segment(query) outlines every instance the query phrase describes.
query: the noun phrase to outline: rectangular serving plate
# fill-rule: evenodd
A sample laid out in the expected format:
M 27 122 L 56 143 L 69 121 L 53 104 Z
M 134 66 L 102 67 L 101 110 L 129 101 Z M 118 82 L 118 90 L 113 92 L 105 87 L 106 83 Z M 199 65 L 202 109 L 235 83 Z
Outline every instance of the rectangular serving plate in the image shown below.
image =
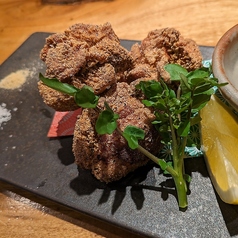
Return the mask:
M 158 167 L 150 163 L 146 166 L 129 175 L 120 181 L 107 185 L 96 180 L 89 171 L 81 170 L 74 164 L 74 158 L 72 152 L 72 136 L 52 139 L 47 138 L 47 133 L 55 111 L 44 104 L 38 92 L 37 85 L 39 72 L 44 73 L 46 68 L 39 58 L 39 53 L 50 33 L 35 32 L 0 66 L 0 80 L 12 73 L 22 69 L 30 70 L 30 75 L 25 83 L 18 89 L 0 89 L 0 105 L 4 105 L 11 114 L 11 119 L 0 126 L 0 152 L 1 156 L 0 163 L 0 179 L 23 189 L 71 208 L 77 211 L 94 217 L 147 237 L 177 237 L 238 237 L 238 207 L 223 203 L 215 193 L 207 172 L 203 158 L 194 158 L 186 161 L 186 172 L 192 176 L 192 181 L 189 188 L 191 193 L 188 197 L 189 207 L 185 212 L 179 211 L 174 188 L 171 185 L 171 180 L 163 175 Z M 213 51 L 212 47 L 200 46 L 204 60 L 210 59 Z M 121 40 L 121 44 L 128 49 L 137 41 L 127 40 Z

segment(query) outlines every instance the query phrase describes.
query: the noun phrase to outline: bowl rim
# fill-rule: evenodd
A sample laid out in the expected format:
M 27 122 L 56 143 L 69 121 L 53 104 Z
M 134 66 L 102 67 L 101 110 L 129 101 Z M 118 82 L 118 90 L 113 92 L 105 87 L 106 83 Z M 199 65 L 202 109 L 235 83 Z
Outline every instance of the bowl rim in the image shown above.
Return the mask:
M 214 49 L 214 51 L 212 57 L 212 67 L 213 73 L 216 78 L 218 78 L 219 83 L 226 83 L 228 82 L 229 84 L 219 88 L 219 90 L 223 96 L 234 109 L 238 111 L 238 90 L 230 83 L 228 78 L 225 74 L 224 63 L 223 63 L 225 51 L 234 38 L 238 38 L 238 24 L 236 24 L 236 25 L 229 29 L 219 40 Z M 237 95 L 237 97 L 234 96 Z

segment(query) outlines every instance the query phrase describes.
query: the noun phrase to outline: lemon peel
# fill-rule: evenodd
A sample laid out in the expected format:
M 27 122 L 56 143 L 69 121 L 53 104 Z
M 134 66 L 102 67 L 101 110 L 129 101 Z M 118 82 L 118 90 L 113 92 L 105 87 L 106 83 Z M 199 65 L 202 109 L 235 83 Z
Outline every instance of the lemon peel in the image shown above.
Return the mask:
M 207 105 L 200 111 L 200 114 L 202 119 L 201 124 L 201 135 L 202 149 L 204 153 L 205 160 L 211 180 L 215 189 L 222 200 L 227 203 L 232 204 L 238 204 L 238 117 L 232 112 L 231 108 L 226 105 L 219 99 L 214 95 L 211 98 L 211 99 Z

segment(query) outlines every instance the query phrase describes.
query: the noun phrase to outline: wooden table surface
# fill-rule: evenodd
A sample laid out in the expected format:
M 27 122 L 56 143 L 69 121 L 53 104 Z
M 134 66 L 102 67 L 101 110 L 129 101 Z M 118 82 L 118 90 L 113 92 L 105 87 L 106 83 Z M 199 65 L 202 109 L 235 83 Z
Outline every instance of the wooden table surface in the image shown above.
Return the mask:
M 220 37 L 231 27 L 238 23 L 238 1 L 230 0 L 169 0 L 165 1 L 153 0 L 130 0 L 94 1 L 78 1 L 81 3 L 66 5 L 48 4 L 44 4 L 39 0 L 0 0 L 0 64 L 7 59 L 9 55 L 15 51 L 19 45 L 27 39 L 32 33 L 41 31 L 48 32 L 60 32 L 64 30 L 74 23 L 82 23 L 101 24 L 106 22 L 110 22 L 116 33 L 120 38 L 141 40 L 145 37 L 149 31 L 158 28 L 173 27 L 180 31 L 183 36 L 194 39 L 200 45 L 215 46 Z M 108 237 L 112 238 L 117 237 L 140 237 L 123 230 L 93 219 L 52 202 L 38 197 L 30 193 L 0 181 L 0 237 L 85 237 Z

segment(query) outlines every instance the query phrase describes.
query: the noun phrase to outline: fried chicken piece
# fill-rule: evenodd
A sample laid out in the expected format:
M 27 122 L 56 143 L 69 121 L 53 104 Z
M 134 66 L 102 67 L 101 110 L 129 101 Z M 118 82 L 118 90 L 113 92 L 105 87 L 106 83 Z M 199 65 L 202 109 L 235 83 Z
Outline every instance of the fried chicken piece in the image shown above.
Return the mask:
M 172 28 L 163 28 L 165 29 L 151 31 L 147 36 L 141 43 L 140 46 L 138 43 L 133 45 L 131 49 L 132 56 L 134 60 L 135 67 L 128 73 L 128 80 L 132 81 L 139 78 L 149 78 L 153 79 L 158 80 L 162 77 L 166 82 L 169 82 L 169 74 L 164 70 L 164 66 L 169 63 L 175 63 L 180 65 L 184 67 L 189 71 L 191 71 L 201 67 L 202 65 L 202 56 L 199 48 L 194 41 L 190 39 L 186 39 L 181 36 L 180 32 Z
M 61 81 L 75 86 L 76 87 L 80 88 L 84 85 L 91 86 L 97 95 L 101 93 L 112 85 L 119 81 L 125 81 L 126 71 L 132 68 L 132 58 L 127 50 L 120 45 L 120 42 L 109 23 L 102 25 L 75 24 L 63 33 L 53 34 L 46 39 L 46 43 L 40 53 L 40 58 L 45 62 L 46 68 L 46 77 L 51 78 L 56 78 Z M 39 91 L 44 100 L 45 103 L 56 110 L 74 110 L 76 107 L 73 98 L 58 92 L 56 93 L 51 89 L 47 89 L 45 85 L 40 81 L 38 84 Z
M 133 150 L 129 148 L 124 138 L 115 130 L 111 135 L 98 135 L 95 130 L 95 125 L 98 114 L 94 109 L 85 109 L 79 117 L 76 123 L 73 141 L 73 150 L 76 163 L 82 168 L 91 170 L 93 175 L 99 180 L 107 183 L 118 180 L 139 167 L 145 165 L 149 159 L 137 150 Z M 119 114 L 118 127 L 123 131 L 127 125 L 134 125 L 144 130 L 146 135 L 145 139 L 140 144 L 153 153 L 160 151 L 160 143 L 157 131 L 152 127 L 151 122 L 154 118 L 154 114 L 139 101 L 131 96 L 133 92 L 129 85 L 124 82 L 115 84 L 106 94 L 105 97 L 101 97 L 99 104 L 102 108 L 105 99 L 114 112 Z

